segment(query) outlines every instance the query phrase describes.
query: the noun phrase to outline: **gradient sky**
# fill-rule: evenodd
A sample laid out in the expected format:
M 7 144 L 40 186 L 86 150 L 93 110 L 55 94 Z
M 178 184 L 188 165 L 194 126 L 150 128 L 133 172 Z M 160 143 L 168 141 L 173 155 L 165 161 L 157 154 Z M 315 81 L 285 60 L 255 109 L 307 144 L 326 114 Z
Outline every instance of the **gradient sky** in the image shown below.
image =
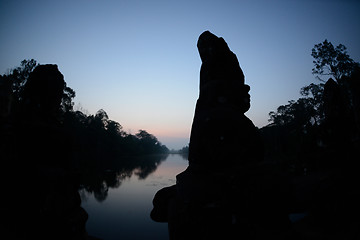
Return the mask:
M 350 57 L 359 63 L 360 59 L 360 0 L 289 0 L 209 1 L 183 0 L 179 1 L 167 0 L 130 1 L 86 0 L 37 1 L 0 0 L 0 74 L 8 73 L 9 69 L 19 66 L 22 60 L 34 58 L 41 64 L 57 64 L 67 83 L 76 92 L 75 109 L 85 109 L 88 114 L 94 114 L 100 109 L 104 109 L 112 120 L 119 122 L 125 131 L 134 134 L 140 129 L 144 129 L 153 134 L 164 144 L 171 148 L 179 149 L 188 143 L 195 105 L 198 95 L 200 60 L 196 46 L 197 38 L 203 31 L 208 30 L 225 39 L 231 49 L 237 56 L 245 75 L 245 82 L 251 86 L 251 108 L 246 114 L 258 128 L 268 124 L 268 113 L 290 100 L 298 98 L 301 87 L 317 81 L 311 73 L 313 67 L 311 51 L 314 45 L 327 39 L 335 45 L 343 44 L 347 47 Z

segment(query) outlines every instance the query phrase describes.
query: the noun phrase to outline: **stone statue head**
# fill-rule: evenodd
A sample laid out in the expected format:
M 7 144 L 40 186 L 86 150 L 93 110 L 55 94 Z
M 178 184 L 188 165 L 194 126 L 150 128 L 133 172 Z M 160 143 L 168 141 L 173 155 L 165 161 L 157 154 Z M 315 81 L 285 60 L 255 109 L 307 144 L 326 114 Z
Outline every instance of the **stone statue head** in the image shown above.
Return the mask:
M 202 63 L 200 74 L 200 99 L 211 104 L 229 104 L 235 106 L 244 113 L 250 108 L 250 97 L 249 93 L 250 87 L 243 82 L 245 78 L 236 56 L 229 48 L 224 39 L 216 36 L 208 31 L 204 31 L 199 37 L 197 44 L 198 49 Z

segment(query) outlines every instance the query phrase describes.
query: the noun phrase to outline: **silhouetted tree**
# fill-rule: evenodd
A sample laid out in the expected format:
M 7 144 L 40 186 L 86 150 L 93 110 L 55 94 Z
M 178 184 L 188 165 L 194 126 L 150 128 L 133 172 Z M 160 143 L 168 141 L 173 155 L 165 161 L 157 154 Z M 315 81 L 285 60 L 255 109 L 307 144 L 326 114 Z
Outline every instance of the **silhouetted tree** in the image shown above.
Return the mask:
M 311 84 L 302 88 L 301 89 L 300 93 L 303 97 L 298 99 L 297 101 L 293 100 L 289 101 L 287 105 L 283 105 L 278 107 L 276 112 L 272 111 L 269 114 L 269 122 L 276 125 L 293 125 L 299 127 L 303 127 L 313 125 L 319 125 L 324 118 L 323 107 L 323 93 L 324 83 L 317 84 L 311 83 Z
M 185 146 L 179 150 L 178 151 L 178 152 L 183 158 L 187 160 L 188 159 L 189 151 L 189 145 L 187 145 Z
M 324 85 L 323 83 L 317 84 L 311 83 L 311 84 L 302 88 L 301 89 L 300 94 L 305 97 L 308 102 L 309 107 L 308 110 L 311 111 L 307 113 L 311 116 L 311 121 L 316 125 L 320 125 L 323 120 L 324 116 L 323 103 L 323 93 Z
M 144 130 L 139 130 L 139 131 L 135 136 L 139 139 L 140 143 L 140 150 L 141 150 L 143 154 L 160 153 L 164 153 L 168 152 L 168 149 L 160 143 L 156 137 L 154 135 L 150 134 Z
M 10 77 L 13 83 L 13 91 L 14 97 L 16 100 L 20 100 L 22 93 L 23 88 L 30 74 L 35 68 L 35 67 L 39 65 L 36 60 L 33 59 L 29 60 L 24 59 L 21 63 L 20 66 L 10 71 L 10 74 L 8 74 L 8 77 Z
M 62 111 L 65 112 L 73 111 L 73 105 L 74 107 L 73 99 L 75 98 L 76 94 L 74 90 L 67 86 L 65 86 L 62 99 L 61 106 Z
M 122 129 L 124 128 L 117 122 L 112 120 L 108 120 L 106 129 L 109 134 L 115 137 L 122 137 L 126 136 L 126 134 Z
M 288 102 L 290 104 L 279 106 L 276 112 L 273 111 L 269 113 L 270 118 L 269 122 L 276 125 L 285 125 L 297 122 L 297 125 L 305 125 L 309 123 L 313 125 L 320 125 L 324 118 L 323 99 L 324 83 L 317 84 L 311 83 L 311 84 L 302 88 L 300 92 L 303 97 L 298 99 L 297 101 L 292 100 Z M 355 87 L 350 87 L 348 82 L 355 70 L 359 68 L 359 64 L 350 58 L 346 51 L 346 47 L 340 43 L 336 48 L 330 42 L 326 40 L 322 43 L 316 44 L 311 54 L 315 60 L 313 62 L 315 66 L 312 70 L 313 74 L 318 75 L 317 78 L 322 81 L 324 81 L 318 76 L 329 75 L 333 77 L 339 85 L 343 86 L 344 91 L 343 95 L 348 98 L 352 96 L 352 89 Z M 352 106 L 352 101 L 347 100 L 349 106 Z
M 103 109 L 99 109 L 94 116 L 91 115 L 89 116 L 90 120 L 90 124 L 94 129 L 98 131 L 105 130 L 106 128 L 108 119 L 109 119 L 107 114 Z
M 19 155 L 15 160 L 3 160 L 12 164 L 17 164 L 18 159 L 30 166 L 38 162 L 55 165 L 73 166 L 82 174 L 82 184 L 90 186 L 89 191 L 94 192 L 99 200 L 106 198 L 108 187 L 120 185 L 119 179 L 131 176 L 134 169 L 138 169 L 136 173 L 140 178 L 144 178 L 150 173 L 156 169 L 158 164 L 164 158 L 158 157 L 141 162 L 133 159 L 129 160 L 129 156 L 134 156 L 164 153 L 168 152 L 167 147 L 161 144 L 155 136 L 142 129 L 138 134 L 132 135 L 124 132 L 121 124 L 110 119 L 105 110 L 100 109 L 93 115 L 84 114 L 80 111 L 73 111 L 73 100 L 76 91 L 67 86 L 62 73 L 58 70 L 56 65 L 39 65 L 34 59 L 22 61 L 20 66 L 0 76 L 0 98 L 1 102 L 0 139 L 1 158 L 11 159 Z M 30 151 L 35 155 L 38 148 L 42 150 L 32 159 L 25 161 Z M 104 173 L 105 170 L 114 168 L 114 166 L 120 167 L 121 171 L 115 173 L 111 172 Z M 15 154 L 15 147 L 23 150 Z M 92 176 L 95 180 L 86 179 L 87 175 Z M 104 178 L 108 180 L 104 186 Z M 18 139 L 22 141 L 14 141 Z
M 303 96 L 297 100 L 291 100 L 285 105 L 279 106 L 277 110 L 269 113 L 269 122 L 272 124 L 262 131 L 265 134 L 272 132 L 269 127 L 276 127 L 278 132 L 281 133 L 280 141 L 275 141 L 279 146 L 274 146 L 273 149 L 284 151 L 286 148 L 288 156 L 292 153 L 297 158 L 303 158 L 302 163 L 307 159 L 309 163 L 311 158 L 316 158 L 315 155 L 327 148 L 329 149 L 340 146 L 351 145 L 350 139 L 357 139 L 359 135 L 359 94 L 360 90 L 359 83 L 359 64 L 350 58 L 346 51 L 346 47 L 341 44 L 336 47 L 326 40 L 322 43 L 316 44 L 312 50 L 314 67 L 312 71 L 314 75 L 317 75 L 317 79 L 324 82 L 319 76 L 332 76 L 335 80 L 330 78 L 326 83 L 312 84 L 301 88 L 300 94 Z
M 338 46 L 334 47 L 332 43 L 326 40 L 323 42 L 315 45 L 312 51 L 311 56 L 315 59 L 313 62 L 316 66 L 312 69 L 312 73 L 318 75 L 325 75 L 332 76 L 338 81 L 343 77 L 350 77 L 355 68 L 359 66 L 359 63 L 353 62 L 355 61 L 348 56 L 346 49 L 347 49 L 344 45 L 340 44 Z M 321 80 L 319 76 L 316 77 Z
M 269 122 L 273 123 L 273 124 L 282 126 L 285 125 L 290 124 L 293 120 L 295 116 L 294 115 L 293 106 L 295 102 L 294 100 L 290 100 L 287 105 L 282 105 L 278 107 L 276 112 L 272 111 L 269 114 L 269 118 L 270 116 Z

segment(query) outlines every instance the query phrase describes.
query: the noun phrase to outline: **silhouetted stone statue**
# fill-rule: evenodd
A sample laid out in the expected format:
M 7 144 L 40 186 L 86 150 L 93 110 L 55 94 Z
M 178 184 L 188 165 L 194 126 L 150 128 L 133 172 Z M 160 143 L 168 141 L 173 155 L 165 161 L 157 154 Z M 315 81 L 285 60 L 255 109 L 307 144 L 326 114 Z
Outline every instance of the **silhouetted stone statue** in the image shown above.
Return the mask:
M 255 126 L 244 114 L 250 107 L 249 86 L 244 84 L 244 75 L 240 67 L 235 54 L 231 52 L 224 40 L 207 31 L 200 35 L 198 42 L 198 47 L 202 63 L 200 74 L 200 93 L 197 101 L 191 133 L 189 148 L 189 165 L 200 164 L 207 168 L 213 167 L 217 168 L 232 168 L 235 166 L 262 160 L 261 144 Z M 233 158 L 241 151 L 241 159 Z
M 52 117 L 51 121 L 58 114 L 62 97 L 63 97 L 63 93 L 66 83 L 65 85 L 64 77 L 58 69 L 57 65 L 49 64 L 37 66 L 30 75 L 24 87 L 23 98 L 22 100 L 24 111 L 29 114 L 34 115 L 45 120 Z
M 12 83 L 9 79 L 3 78 L 0 75 L 0 124 L 3 124 L 7 119 L 10 114 L 12 98 Z
M 63 76 L 56 65 L 38 65 L 30 75 L 23 89 L 21 105 L 11 124 L 10 138 L 6 146 L 12 150 L 3 161 L 6 171 L 10 171 L 11 175 L 7 178 L 3 189 L 8 195 L 0 205 L 5 206 L 5 211 L 2 211 L 6 233 L 13 239 L 86 239 L 85 225 L 88 215 L 80 206 L 81 200 L 78 192 L 79 182 L 71 163 L 71 147 L 68 136 L 64 132 L 59 119 L 60 105 L 65 84 Z
M 170 239 L 229 239 L 233 237 L 248 239 L 262 239 L 262 237 L 278 236 L 279 231 L 287 228 L 288 220 L 286 210 L 279 208 L 278 195 L 283 196 L 279 189 L 272 186 L 278 183 L 264 168 L 258 167 L 263 159 L 263 152 L 262 143 L 256 128 L 252 122 L 244 114 L 250 107 L 249 86 L 244 83 L 244 75 L 241 69 L 236 56 L 229 48 L 223 38 L 219 38 L 207 30 L 200 35 L 197 45 L 202 62 L 200 73 L 200 93 L 197 102 L 191 132 L 189 148 L 189 167 L 184 171 L 176 176 L 177 184 L 158 191 L 154 198 L 154 208 L 151 214 L 153 221 L 168 222 Z

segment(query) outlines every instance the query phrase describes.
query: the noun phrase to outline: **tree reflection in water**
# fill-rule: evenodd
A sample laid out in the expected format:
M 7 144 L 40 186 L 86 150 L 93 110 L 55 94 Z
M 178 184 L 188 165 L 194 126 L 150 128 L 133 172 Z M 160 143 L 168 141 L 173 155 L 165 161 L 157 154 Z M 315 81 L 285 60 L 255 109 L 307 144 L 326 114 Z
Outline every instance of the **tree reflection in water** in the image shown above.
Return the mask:
M 157 155 L 151 155 L 132 157 L 125 157 L 116 161 L 111 161 L 112 163 L 106 166 L 95 166 L 89 167 L 83 170 L 80 175 L 80 187 L 79 191 L 82 199 L 86 199 L 88 194 L 94 194 L 94 198 L 99 202 L 103 202 L 107 197 L 109 188 L 115 189 L 120 187 L 122 182 L 127 179 L 134 175 L 138 177 L 138 179 L 143 180 L 147 178 L 150 174 L 154 172 L 160 164 L 162 162 L 167 158 L 168 154 L 161 154 Z

